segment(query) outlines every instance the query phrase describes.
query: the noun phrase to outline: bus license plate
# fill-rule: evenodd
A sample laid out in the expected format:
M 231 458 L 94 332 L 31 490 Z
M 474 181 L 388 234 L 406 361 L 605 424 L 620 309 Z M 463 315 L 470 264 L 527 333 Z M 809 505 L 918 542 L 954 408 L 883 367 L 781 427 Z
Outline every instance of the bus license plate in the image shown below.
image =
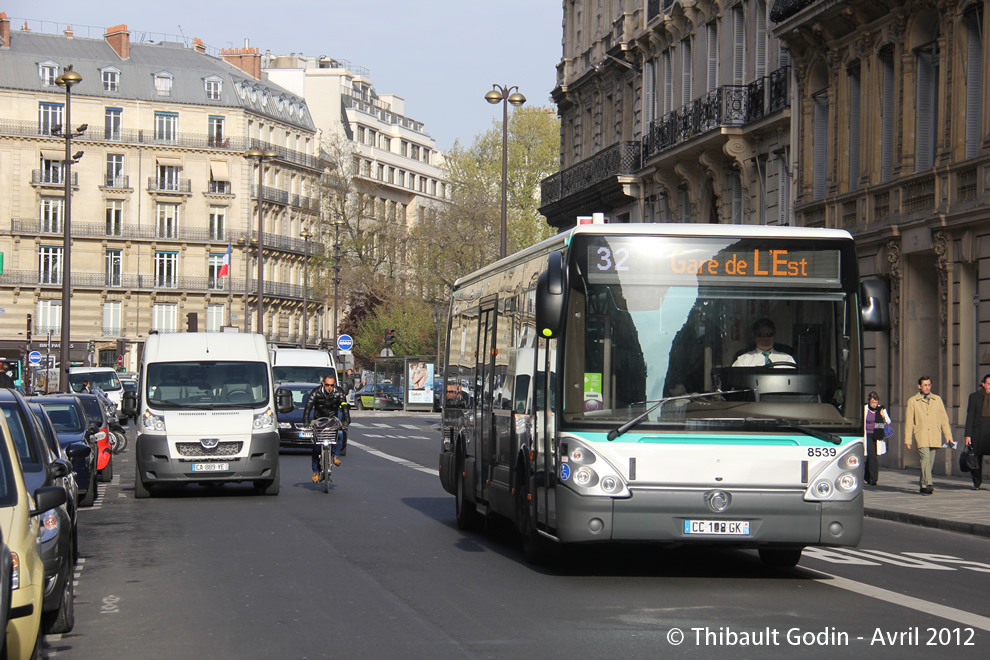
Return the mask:
M 193 464 L 192 469 L 195 472 L 208 472 L 229 471 L 229 463 L 207 463 L 205 464 Z
M 684 520 L 684 533 L 688 535 L 750 535 L 750 521 L 696 520 Z

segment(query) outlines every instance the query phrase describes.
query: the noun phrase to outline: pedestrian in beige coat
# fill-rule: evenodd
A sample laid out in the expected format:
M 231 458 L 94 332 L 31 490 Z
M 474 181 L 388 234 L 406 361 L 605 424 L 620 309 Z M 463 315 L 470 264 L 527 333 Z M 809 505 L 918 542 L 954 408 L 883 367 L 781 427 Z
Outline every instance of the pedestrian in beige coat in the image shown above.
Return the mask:
M 935 452 L 942 444 L 943 434 L 947 444 L 954 448 L 948 417 L 942 399 L 931 392 L 931 378 L 923 375 L 918 381 L 919 392 L 907 401 L 905 413 L 904 442 L 907 449 L 911 449 L 912 443 L 917 445 L 921 467 L 920 492 L 924 495 L 933 495 L 932 470 L 935 459 Z

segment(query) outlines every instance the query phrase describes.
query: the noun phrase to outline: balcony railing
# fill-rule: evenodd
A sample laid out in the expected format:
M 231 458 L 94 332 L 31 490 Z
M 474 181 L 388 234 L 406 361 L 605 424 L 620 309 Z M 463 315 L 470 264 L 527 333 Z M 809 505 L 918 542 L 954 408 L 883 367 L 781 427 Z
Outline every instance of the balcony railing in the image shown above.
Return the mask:
M 262 197 L 264 201 L 287 205 L 289 202 L 289 192 L 266 186 L 262 186 Z M 257 199 L 258 195 L 258 188 L 257 184 L 253 184 L 251 190 L 251 194 L 252 198 Z
M 227 195 L 231 194 L 231 185 L 229 181 L 218 181 L 210 180 L 208 183 L 208 193 L 213 194 L 222 194 Z
M 243 296 L 245 292 L 245 278 L 186 277 L 160 278 L 152 274 L 147 275 L 127 273 L 121 275 L 118 286 L 109 286 L 106 273 L 90 273 L 74 272 L 71 281 L 73 288 L 143 290 L 198 292 L 209 292 L 224 291 L 237 296 Z M 61 280 L 44 277 L 36 270 L 8 270 L 0 275 L 0 286 L 61 286 Z M 265 281 L 263 287 L 265 296 L 303 299 L 303 285 Z M 252 279 L 247 282 L 247 293 L 253 297 L 257 291 L 257 281 Z M 218 282 L 222 288 L 217 288 Z
M 763 118 L 789 106 L 789 67 L 783 67 L 758 80 L 743 86 L 732 85 L 722 86 L 687 105 L 651 122 L 643 142 L 644 160 L 680 144 L 724 126 L 741 126 Z
M 245 136 L 225 137 L 220 138 L 206 134 L 178 133 L 165 136 L 159 135 L 153 130 L 115 129 L 108 131 L 103 127 L 92 126 L 76 139 L 91 142 L 109 142 L 138 145 L 164 145 L 200 149 L 212 149 L 240 154 L 256 147 L 264 151 L 268 149 L 274 150 L 282 161 L 310 169 L 321 171 L 329 160 L 329 156 L 321 151 L 320 156 L 313 156 Z M 14 136 L 51 137 L 54 141 L 59 138 L 51 135 L 50 127 L 45 127 L 34 121 L 0 119 L 0 134 Z
M 129 176 L 125 175 L 114 175 L 116 176 L 107 175 L 105 179 L 105 187 L 115 189 L 129 189 Z
M 191 180 L 187 179 L 169 180 L 171 179 L 162 179 L 155 177 L 149 177 L 148 182 L 148 192 L 186 194 L 191 194 Z
M 32 171 L 32 177 L 31 181 L 32 185 L 53 186 L 64 186 L 65 182 L 65 176 L 63 171 L 59 170 L 45 170 L 37 169 Z M 74 172 L 71 178 L 71 185 L 78 188 L 78 173 Z
M 104 326 L 102 329 L 102 337 L 122 337 L 122 328 L 118 327 L 112 327 Z
M 605 149 L 585 160 L 545 179 L 541 183 L 541 205 L 545 206 L 565 198 L 578 191 L 586 189 L 599 182 L 618 175 L 632 175 L 641 168 L 640 146 L 639 142 L 621 142 Z

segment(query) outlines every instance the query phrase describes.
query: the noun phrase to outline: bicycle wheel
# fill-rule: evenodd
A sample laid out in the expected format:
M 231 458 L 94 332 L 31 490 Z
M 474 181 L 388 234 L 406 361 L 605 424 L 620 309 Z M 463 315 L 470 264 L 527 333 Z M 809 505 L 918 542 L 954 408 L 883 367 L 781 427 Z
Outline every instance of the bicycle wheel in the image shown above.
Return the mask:
M 329 493 L 330 478 L 331 476 L 333 464 L 329 445 L 324 445 L 322 456 L 322 463 L 325 493 Z

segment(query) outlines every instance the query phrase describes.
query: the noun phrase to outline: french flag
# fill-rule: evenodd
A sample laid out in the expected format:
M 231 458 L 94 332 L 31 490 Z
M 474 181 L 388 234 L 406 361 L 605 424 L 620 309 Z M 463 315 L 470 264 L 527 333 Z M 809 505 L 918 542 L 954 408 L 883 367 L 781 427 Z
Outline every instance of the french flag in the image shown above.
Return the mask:
M 218 277 L 228 276 L 229 274 L 231 258 L 231 244 L 228 244 L 228 248 L 224 256 L 221 267 L 219 271 Z

